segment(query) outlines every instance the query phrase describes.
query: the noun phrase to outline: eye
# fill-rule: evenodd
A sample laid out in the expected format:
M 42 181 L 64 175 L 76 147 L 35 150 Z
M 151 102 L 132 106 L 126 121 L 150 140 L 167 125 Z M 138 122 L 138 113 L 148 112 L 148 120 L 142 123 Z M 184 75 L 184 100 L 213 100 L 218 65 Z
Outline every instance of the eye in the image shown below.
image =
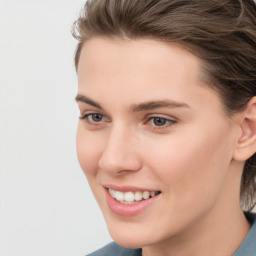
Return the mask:
M 166 124 L 168 120 L 166 118 L 158 117 L 153 117 L 151 120 L 154 125 L 157 126 L 161 126 L 166 125 Z
M 103 115 L 98 113 L 92 113 L 94 114 L 89 114 L 87 117 L 94 122 L 101 122 L 103 119 Z
M 97 123 L 99 123 L 107 121 L 107 118 L 103 115 L 99 113 L 90 113 L 86 114 L 82 116 L 78 117 L 83 120 L 84 118 L 86 121 L 86 122 L 92 125 L 97 125 Z
M 156 116 L 152 117 L 150 117 L 149 121 L 150 125 L 152 125 L 154 129 L 157 129 L 166 128 L 178 122 L 175 120 L 170 119 L 162 117 Z

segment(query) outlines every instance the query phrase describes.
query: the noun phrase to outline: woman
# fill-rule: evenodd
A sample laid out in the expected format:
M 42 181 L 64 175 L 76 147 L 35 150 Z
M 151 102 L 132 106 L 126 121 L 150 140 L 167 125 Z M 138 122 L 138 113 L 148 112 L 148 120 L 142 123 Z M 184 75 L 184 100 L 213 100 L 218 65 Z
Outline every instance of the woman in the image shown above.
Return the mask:
M 195 256 L 256 255 L 256 217 L 250 211 L 255 204 L 256 100 L 256 8 L 253 0 L 92 0 L 87 2 L 82 15 L 75 24 L 73 35 L 79 40 L 75 58 L 79 87 L 76 99 L 80 110 L 80 118 L 77 134 L 77 151 L 79 161 L 103 214 L 114 242 L 89 255 L 129 255 L 158 256 L 162 255 Z

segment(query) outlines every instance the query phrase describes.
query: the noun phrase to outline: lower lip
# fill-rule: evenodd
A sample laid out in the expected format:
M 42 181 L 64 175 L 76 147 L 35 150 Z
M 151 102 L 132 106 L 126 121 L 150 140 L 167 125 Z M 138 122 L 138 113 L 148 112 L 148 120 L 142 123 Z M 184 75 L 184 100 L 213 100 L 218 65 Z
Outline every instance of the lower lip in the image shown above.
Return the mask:
M 139 214 L 145 210 L 156 201 L 160 194 L 148 199 L 139 201 L 132 204 L 125 204 L 121 203 L 113 198 L 109 193 L 108 189 L 106 189 L 106 196 L 108 205 L 111 210 L 115 213 L 121 216 L 128 217 L 134 216 Z

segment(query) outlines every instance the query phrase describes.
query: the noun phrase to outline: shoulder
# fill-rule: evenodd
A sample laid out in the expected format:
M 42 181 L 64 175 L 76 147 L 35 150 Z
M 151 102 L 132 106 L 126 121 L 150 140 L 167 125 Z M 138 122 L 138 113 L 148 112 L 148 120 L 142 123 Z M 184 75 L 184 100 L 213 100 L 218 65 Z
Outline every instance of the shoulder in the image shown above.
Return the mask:
M 111 243 L 96 251 L 86 256 L 114 256 L 112 255 L 119 256 L 141 256 L 141 249 L 129 249 L 122 247 L 118 245 L 114 242 Z
M 245 239 L 241 245 L 238 249 L 233 256 L 249 256 L 256 255 L 256 214 L 250 213 L 245 213 L 246 216 L 248 220 L 251 224 L 252 225 L 250 230 Z

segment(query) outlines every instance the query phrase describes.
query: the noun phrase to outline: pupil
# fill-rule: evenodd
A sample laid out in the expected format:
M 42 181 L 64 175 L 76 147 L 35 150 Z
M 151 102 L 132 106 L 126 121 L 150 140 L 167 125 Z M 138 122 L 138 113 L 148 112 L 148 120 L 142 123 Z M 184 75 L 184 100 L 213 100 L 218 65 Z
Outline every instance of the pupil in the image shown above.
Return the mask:
M 102 115 L 100 114 L 93 114 L 92 117 L 92 119 L 94 122 L 98 122 L 102 120 Z
M 166 119 L 164 118 L 156 117 L 158 118 L 154 118 L 153 123 L 154 121 L 154 125 L 159 126 L 165 125 L 166 121 Z

